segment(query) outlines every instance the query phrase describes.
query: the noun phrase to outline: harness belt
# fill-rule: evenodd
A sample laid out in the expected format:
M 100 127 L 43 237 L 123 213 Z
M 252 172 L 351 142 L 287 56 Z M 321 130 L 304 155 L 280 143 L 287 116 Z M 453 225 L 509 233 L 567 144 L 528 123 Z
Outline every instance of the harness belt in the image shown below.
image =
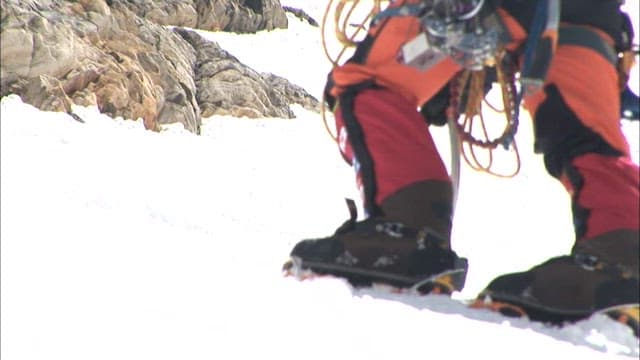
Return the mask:
M 618 57 L 613 47 L 594 31 L 588 28 L 582 26 L 570 25 L 565 26 L 560 26 L 559 33 L 558 45 L 575 45 L 585 47 L 595 51 L 601 55 L 610 63 L 615 67 L 618 61 Z

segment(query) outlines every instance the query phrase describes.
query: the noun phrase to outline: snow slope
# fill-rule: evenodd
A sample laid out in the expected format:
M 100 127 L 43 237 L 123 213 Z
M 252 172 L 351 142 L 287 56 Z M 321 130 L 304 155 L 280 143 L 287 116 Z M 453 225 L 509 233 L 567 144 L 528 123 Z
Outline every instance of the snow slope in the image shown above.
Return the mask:
M 352 186 L 352 171 L 343 164 L 331 139 L 325 133 L 319 115 L 296 107 L 297 119 L 241 119 L 217 116 L 205 120 L 202 137 L 195 136 L 174 125 L 159 133 L 144 131 L 141 121 L 113 120 L 90 108 L 75 108 L 85 123 L 77 122 L 65 114 L 42 112 L 9 95 L 1 103 L 1 344 L 1 359 L 370 359 L 481 358 L 504 359 L 606 359 L 639 357 L 638 342 L 627 329 L 600 316 L 560 329 L 465 308 L 455 301 L 437 296 L 422 297 L 396 296 L 373 291 L 354 291 L 337 278 L 303 282 L 281 277 L 280 268 L 292 246 L 300 239 L 329 234 L 348 216 L 343 197 L 358 198 Z M 540 158 L 529 153 L 532 135 L 525 119 L 518 138 L 523 155 L 523 169 L 517 179 L 503 180 L 464 169 L 453 242 L 457 251 L 471 261 L 467 285 L 458 298 L 471 298 L 498 274 L 525 269 L 545 259 L 569 251 L 572 232 L 566 195 L 559 185 L 545 175 Z M 251 67 L 286 77 L 319 95 L 329 66 L 319 48 L 319 31 L 290 16 L 290 29 L 247 35 L 204 33 Z M 303 8 L 319 20 L 326 1 L 287 0 L 283 4 Z M 638 162 L 639 123 L 623 123 Z M 447 135 L 445 129 L 434 129 L 446 159 Z

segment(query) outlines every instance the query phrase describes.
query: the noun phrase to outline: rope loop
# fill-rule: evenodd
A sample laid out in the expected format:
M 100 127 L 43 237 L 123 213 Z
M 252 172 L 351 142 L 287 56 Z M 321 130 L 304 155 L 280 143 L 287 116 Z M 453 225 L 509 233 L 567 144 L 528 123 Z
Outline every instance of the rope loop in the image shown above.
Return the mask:
M 486 172 L 499 177 L 513 177 L 520 171 L 521 163 L 518 148 L 514 138 L 518 126 L 517 95 L 517 90 L 515 86 L 515 66 L 504 61 L 505 52 L 501 52 L 495 62 L 495 69 L 497 76 L 497 81 L 501 89 L 503 109 L 498 109 L 487 101 L 485 97 L 486 68 L 479 71 L 463 70 L 450 83 L 451 94 L 447 117 L 455 124 L 460 141 L 461 154 L 469 166 L 474 170 Z M 494 151 L 501 145 L 507 150 L 511 147 L 515 156 L 515 165 L 513 171 L 503 174 L 493 170 Z M 505 124 L 501 135 L 492 139 L 483 113 L 483 103 L 495 112 L 503 113 L 505 117 Z M 481 161 L 478 155 L 478 150 L 486 153 L 485 160 Z

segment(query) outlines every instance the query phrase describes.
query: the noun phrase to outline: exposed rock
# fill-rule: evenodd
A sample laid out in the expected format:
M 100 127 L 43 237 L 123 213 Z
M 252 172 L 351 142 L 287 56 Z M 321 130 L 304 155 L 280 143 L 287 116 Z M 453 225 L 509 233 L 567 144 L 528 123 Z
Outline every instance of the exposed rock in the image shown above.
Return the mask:
M 2 2 L 4 15 L 1 35 L 2 63 L 1 71 L 2 95 L 12 92 L 17 93 L 26 101 L 45 110 L 60 110 L 60 104 L 70 104 L 69 98 L 82 105 L 97 105 L 101 112 L 132 119 L 142 118 L 147 129 L 158 130 L 160 123 L 180 121 L 191 131 L 198 131 L 200 119 L 199 110 L 194 95 L 193 66 L 195 62 L 195 51 L 180 37 L 169 30 L 140 18 L 115 1 L 110 8 L 103 0 L 73 2 L 57 1 L 45 1 L 25 3 L 15 0 L 7 0 Z M 177 93 L 187 100 L 175 107 L 168 103 L 180 98 Z M 34 93 L 36 88 L 47 91 L 47 95 Z
M 169 25 L 202 29 L 202 30 L 225 31 L 241 33 L 252 33 L 262 30 L 271 30 L 277 28 L 287 28 L 287 18 L 278 0 L 166 0 L 162 1 L 144 0 L 128 0 L 121 3 L 139 16 L 161 25 Z
M 146 19 L 160 25 L 169 25 L 196 28 L 198 23 L 198 15 L 196 11 L 196 7 L 193 1 L 169 0 L 158 1 L 150 0 L 131 0 L 121 2 L 122 5 L 127 7 L 138 16 Z
M 14 85 L 20 88 L 21 96 L 24 98 L 29 99 L 29 103 L 39 108 L 50 111 L 67 112 L 71 112 L 71 107 L 72 101 L 65 93 L 62 85 L 59 80 L 47 75 L 39 75 L 28 80 L 22 79 Z
M 260 30 L 271 30 L 277 28 L 287 28 L 288 21 L 284 12 L 280 4 L 279 0 L 195 0 L 196 8 L 198 15 L 198 23 L 197 28 L 207 30 L 219 30 L 242 33 L 251 33 Z
M 285 12 L 288 12 L 293 14 L 297 17 L 303 20 L 308 22 L 311 26 L 317 27 L 319 26 L 318 22 L 305 12 L 304 10 L 287 6 L 282 7 Z
M 16 92 L 27 102 L 44 110 L 70 111 L 72 103 L 83 105 L 97 105 L 101 112 L 117 117 L 136 119 L 142 118 L 147 129 L 158 130 L 162 124 L 180 122 L 189 130 L 198 133 L 202 115 L 223 114 L 254 117 L 294 117 L 288 105 L 297 102 L 310 109 L 318 109 L 318 102 L 302 89 L 270 74 L 260 74 L 245 66 L 214 43 L 206 41 L 194 32 L 176 28 L 172 30 L 153 22 L 165 23 L 169 19 L 182 26 L 196 25 L 204 19 L 212 19 L 220 4 L 229 3 L 225 15 L 234 14 L 226 24 L 252 24 L 254 31 L 261 26 L 268 27 L 282 24 L 278 16 L 266 20 L 265 14 L 277 4 L 277 0 L 251 1 L 243 0 L 193 1 L 91 0 L 66 1 L 56 0 L 2 0 L 1 7 L 3 16 L 0 36 L 1 56 L 0 78 L 2 96 Z M 262 18 L 252 17 L 239 21 L 241 11 L 256 14 L 262 11 Z M 212 10 L 202 17 L 207 6 Z M 192 4 L 197 17 L 189 9 Z M 220 25 L 227 20 L 217 20 Z
M 197 99 L 204 117 L 215 115 L 228 115 L 254 117 L 276 117 L 293 118 L 294 114 L 289 107 L 289 102 L 298 103 L 310 109 L 318 110 L 319 106 L 318 101 L 303 89 L 292 84 L 286 79 L 270 74 L 260 74 L 239 62 L 235 57 L 224 50 L 217 44 L 206 40 L 193 31 L 174 29 L 197 50 L 196 73 Z

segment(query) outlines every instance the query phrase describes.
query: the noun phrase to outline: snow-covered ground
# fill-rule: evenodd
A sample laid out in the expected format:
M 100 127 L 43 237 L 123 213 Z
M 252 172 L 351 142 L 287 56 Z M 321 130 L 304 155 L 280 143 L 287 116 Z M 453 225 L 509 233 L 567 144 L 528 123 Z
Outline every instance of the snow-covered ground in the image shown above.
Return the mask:
M 485 311 L 468 309 L 455 301 L 437 296 L 420 297 L 398 296 L 372 291 L 354 291 L 337 278 L 301 282 L 281 276 L 280 269 L 292 246 L 300 239 L 327 235 L 348 216 L 343 198 L 357 198 L 350 169 L 343 163 L 318 114 L 296 107 L 297 119 L 252 119 L 215 116 L 204 120 L 202 136 L 195 136 L 175 125 L 158 134 L 144 130 L 141 121 L 109 119 L 94 108 L 75 108 L 85 123 L 77 122 L 65 114 L 42 112 L 9 95 L 1 102 L 1 359 L 291 359 L 598 359 L 639 357 L 638 341 L 627 328 L 599 316 L 561 329 L 504 317 Z M 521 270 L 570 250 L 572 232 L 567 194 L 545 173 L 540 157 L 532 155 L 530 122 L 524 117 L 518 137 L 524 166 L 516 179 L 499 179 L 464 168 L 452 244 L 471 264 L 466 288 L 455 298 L 471 298 L 498 274 Z M 321 48 L 319 30 L 290 16 L 290 29 L 247 35 L 202 32 L 251 67 L 281 75 L 319 96 L 329 67 Z M 327 1 L 286 0 L 282 4 L 302 8 L 320 21 Z M 639 122 L 622 122 L 637 162 L 639 158 Z M 434 129 L 437 141 L 447 162 L 447 129 Z M 638 1 L 626 2 L 636 10 Z M 634 91 L 639 91 L 635 74 Z

